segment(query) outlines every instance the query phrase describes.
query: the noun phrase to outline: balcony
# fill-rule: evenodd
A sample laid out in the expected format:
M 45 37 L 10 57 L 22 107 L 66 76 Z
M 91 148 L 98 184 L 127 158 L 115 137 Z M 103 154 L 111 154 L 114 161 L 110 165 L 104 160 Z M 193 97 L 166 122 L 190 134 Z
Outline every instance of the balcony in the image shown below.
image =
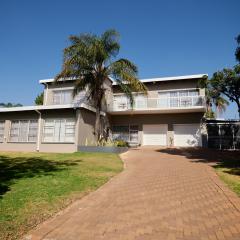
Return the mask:
M 205 111 L 205 100 L 204 96 L 198 96 L 184 96 L 172 97 L 150 98 L 144 97 L 140 99 L 135 99 L 135 101 L 133 107 L 131 107 L 131 106 L 128 99 L 114 100 L 112 105 L 109 106 L 108 109 L 109 112 L 114 114 L 116 112 L 120 113 L 123 112 L 146 113 L 157 112 L 155 113 L 162 112 L 188 112 Z

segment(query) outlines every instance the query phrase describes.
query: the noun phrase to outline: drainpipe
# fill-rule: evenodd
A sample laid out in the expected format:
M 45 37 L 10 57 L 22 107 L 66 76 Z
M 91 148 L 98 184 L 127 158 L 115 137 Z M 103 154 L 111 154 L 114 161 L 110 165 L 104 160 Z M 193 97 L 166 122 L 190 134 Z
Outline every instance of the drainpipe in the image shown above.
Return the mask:
M 39 114 L 38 123 L 38 129 L 37 140 L 37 144 L 36 151 L 38 151 L 39 153 L 40 148 L 41 134 L 41 123 L 42 121 L 41 112 L 37 110 L 34 110 Z

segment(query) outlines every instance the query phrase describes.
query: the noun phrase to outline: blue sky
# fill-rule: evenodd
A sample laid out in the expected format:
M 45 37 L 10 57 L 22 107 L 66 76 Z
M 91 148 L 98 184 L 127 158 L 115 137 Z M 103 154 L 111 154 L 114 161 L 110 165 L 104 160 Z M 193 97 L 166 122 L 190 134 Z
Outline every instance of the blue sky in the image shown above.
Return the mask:
M 17 102 L 27 105 L 33 104 L 36 95 L 42 91 L 42 86 L 38 84 L 38 79 L 52 78 L 60 71 L 62 60 L 62 49 L 68 45 L 68 35 L 77 34 L 84 32 L 101 33 L 107 29 L 114 28 L 121 33 L 121 49 L 119 57 L 123 56 L 135 62 L 139 68 L 139 78 L 145 78 L 206 73 L 210 75 L 214 72 L 225 67 L 230 67 L 236 64 L 234 53 L 236 46 L 235 38 L 240 32 L 239 24 L 240 20 L 239 10 L 240 6 L 240 0 L 197 0 L 160 0 L 136 1 L 132 0 L 110 1 L 82 1 L 72 0 L 62 1 L 52 0 L 27 1 L 0 0 L 0 79 L 1 83 L 0 102 Z M 237 112 L 235 105 L 232 103 L 224 115 L 228 118 L 234 118 Z

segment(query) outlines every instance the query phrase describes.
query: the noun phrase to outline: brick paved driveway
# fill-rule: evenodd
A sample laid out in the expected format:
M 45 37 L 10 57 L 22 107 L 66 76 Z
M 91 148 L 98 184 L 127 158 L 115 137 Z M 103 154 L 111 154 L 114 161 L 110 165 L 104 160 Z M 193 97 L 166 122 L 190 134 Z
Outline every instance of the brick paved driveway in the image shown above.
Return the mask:
M 199 162 L 187 153 L 179 154 L 173 150 L 169 152 L 163 149 L 143 148 L 132 150 L 122 155 L 126 165 L 126 169 L 97 191 L 78 201 L 54 218 L 46 222 L 28 234 L 26 239 L 65 240 L 105 239 L 110 240 L 126 240 L 130 239 L 143 240 L 154 239 L 158 240 L 189 239 L 193 240 L 204 239 L 240 239 L 240 205 L 239 198 L 229 190 L 225 186 L 217 177 L 212 169 L 206 164 Z

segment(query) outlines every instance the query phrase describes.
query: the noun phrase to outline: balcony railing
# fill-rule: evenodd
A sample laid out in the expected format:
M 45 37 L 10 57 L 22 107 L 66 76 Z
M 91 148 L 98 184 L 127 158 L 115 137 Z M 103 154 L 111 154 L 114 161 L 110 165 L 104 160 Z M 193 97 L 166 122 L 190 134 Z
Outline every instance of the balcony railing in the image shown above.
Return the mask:
M 125 100 L 122 99 L 113 101 L 113 105 L 112 106 L 111 105 L 109 110 L 112 111 L 116 111 L 137 110 L 153 110 L 162 109 L 183 108 L 192 108 L 201 106 L 205 106 L 205 98 L 202 96 L 184 96 L 180 97 L 170 97 L 162 98 L 164 97 L 158 98 L 150 98 L 136 99 L 134 103 L 133 107 L 132 107 L 127 99 Z

